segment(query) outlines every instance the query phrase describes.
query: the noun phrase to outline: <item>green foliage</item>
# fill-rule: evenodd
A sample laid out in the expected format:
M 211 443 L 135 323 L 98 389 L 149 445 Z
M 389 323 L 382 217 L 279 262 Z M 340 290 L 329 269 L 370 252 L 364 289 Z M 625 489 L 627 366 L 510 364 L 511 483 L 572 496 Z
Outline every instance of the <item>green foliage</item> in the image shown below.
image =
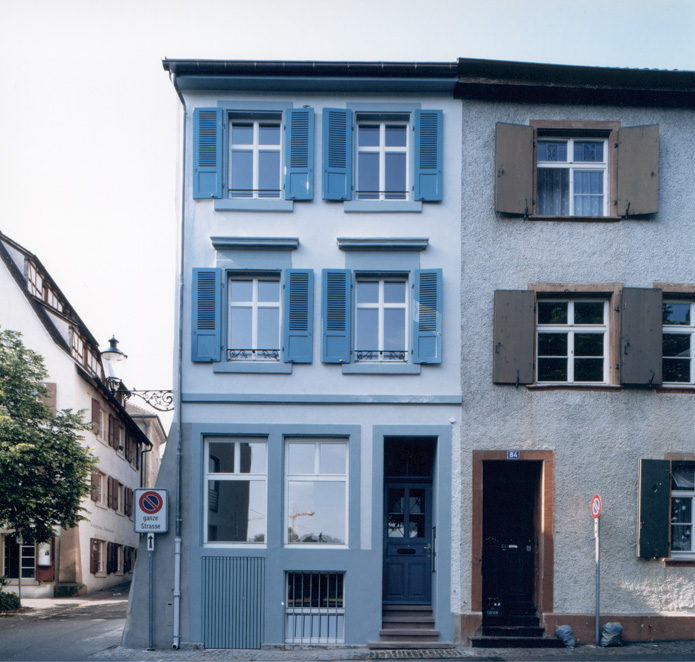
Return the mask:
M 87 482 L 96 460 L 89 450 L 82 446 L 80 432 L 89 429 L 83 420 L 83 412 L 74 413 L 68 409 L 62 411 L 55 417 L 41 399 L 49 394 L 41 383 L 47 376 L 42 356 L 24 346 L 19 332 L 0 329 L 0 522 L 4 522 L 6 527 L 15 530 L 25 543 L 46 542 L 50 540 L 55 526 L 72 527 L 84 518 L 81 514 L 81 500 L 90 494 L 91 485 Z
M 18 596 L 13 593 L 7 593 L 2 591 L 2 587 L 9 583 L 5 575 L 0 576 L 0 612 L 19 609 L 20 603 Z

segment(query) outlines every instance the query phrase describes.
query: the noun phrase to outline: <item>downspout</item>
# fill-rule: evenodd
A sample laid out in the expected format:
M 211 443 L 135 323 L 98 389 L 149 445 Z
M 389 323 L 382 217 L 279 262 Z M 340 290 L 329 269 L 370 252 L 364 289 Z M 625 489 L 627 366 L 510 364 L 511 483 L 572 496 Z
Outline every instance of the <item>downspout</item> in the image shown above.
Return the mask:
M 184 293 L 185 201 L 187 116 L 186 103 L 177 84 L 176 74 L 170 74 L 170 78 L 183 107 L 183 150 L 181 192 L 181 231 L 179 289 L 177 380 L 177 400 L 176 405 L 179 416 L 179 423 L 177 427 L 176 478 L 176 512 L 175 535 L 174 568 L 173 619 L 173 638 L 172 645 L 173 649 L 180 649 L 181 575 L 182 521 L 182 430 L 183 423 L 182 408 L 182 379 L 183 315 Z

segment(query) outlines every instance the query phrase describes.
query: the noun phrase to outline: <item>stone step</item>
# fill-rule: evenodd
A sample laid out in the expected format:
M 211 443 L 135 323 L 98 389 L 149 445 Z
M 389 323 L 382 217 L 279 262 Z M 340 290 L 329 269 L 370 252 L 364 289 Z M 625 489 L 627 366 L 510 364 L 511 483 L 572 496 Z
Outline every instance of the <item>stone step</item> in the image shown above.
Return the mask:
M 504 637 L 543 637 L 545 629 L 540 626 L 482 626 L 483 636 Z
M 397 639 L 413 640 L 417 641 L 428 640 L 437 641 L 440 634 L 438 630 L 431 628 L 387 628 L 379 631 L 380 638 L 385 641 L 393 641 Z
M 432 642 L 412 641 L 402 640 L 393 642 L 377 641 L 372 641 L 368 642 L 368 649 L 375 650 L 411 650 L 434 649 L 452 649 L 456 647 L 453 642 Z
M 433 628 L 435 623 L 434 618 L 429 617 L 398 615 L 384 615 L 382 619 L 382 624 L 384 628 L 398 627 L 402 625 L 417 628 Z

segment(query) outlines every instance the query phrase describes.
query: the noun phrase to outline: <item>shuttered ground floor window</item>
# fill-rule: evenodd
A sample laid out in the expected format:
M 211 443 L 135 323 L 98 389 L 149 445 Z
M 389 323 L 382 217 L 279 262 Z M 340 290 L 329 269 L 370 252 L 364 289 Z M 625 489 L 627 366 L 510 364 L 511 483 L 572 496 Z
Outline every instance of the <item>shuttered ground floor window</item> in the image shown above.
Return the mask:
M 344 599 L 344 572 L 287 572 L 286 626 L 285 639 L 286 643 L 344 643 L 344 622 L 345 618 Z

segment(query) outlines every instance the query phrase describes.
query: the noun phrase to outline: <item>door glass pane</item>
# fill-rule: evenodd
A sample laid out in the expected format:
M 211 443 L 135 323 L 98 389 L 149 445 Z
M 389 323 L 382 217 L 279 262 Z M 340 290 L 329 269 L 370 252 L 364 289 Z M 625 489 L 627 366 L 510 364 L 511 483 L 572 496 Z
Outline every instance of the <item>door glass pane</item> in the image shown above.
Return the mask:
M 421 538 L 425 537 L 425 489 L 410 489 L 409 504 L 409 512 L 408 537 L 413 538 Z
M 390 488 L 388 491 L 387 514 L 387 537 L 402 538 L 405 536 L 404 523 L 404 489 L 400 488 Z

